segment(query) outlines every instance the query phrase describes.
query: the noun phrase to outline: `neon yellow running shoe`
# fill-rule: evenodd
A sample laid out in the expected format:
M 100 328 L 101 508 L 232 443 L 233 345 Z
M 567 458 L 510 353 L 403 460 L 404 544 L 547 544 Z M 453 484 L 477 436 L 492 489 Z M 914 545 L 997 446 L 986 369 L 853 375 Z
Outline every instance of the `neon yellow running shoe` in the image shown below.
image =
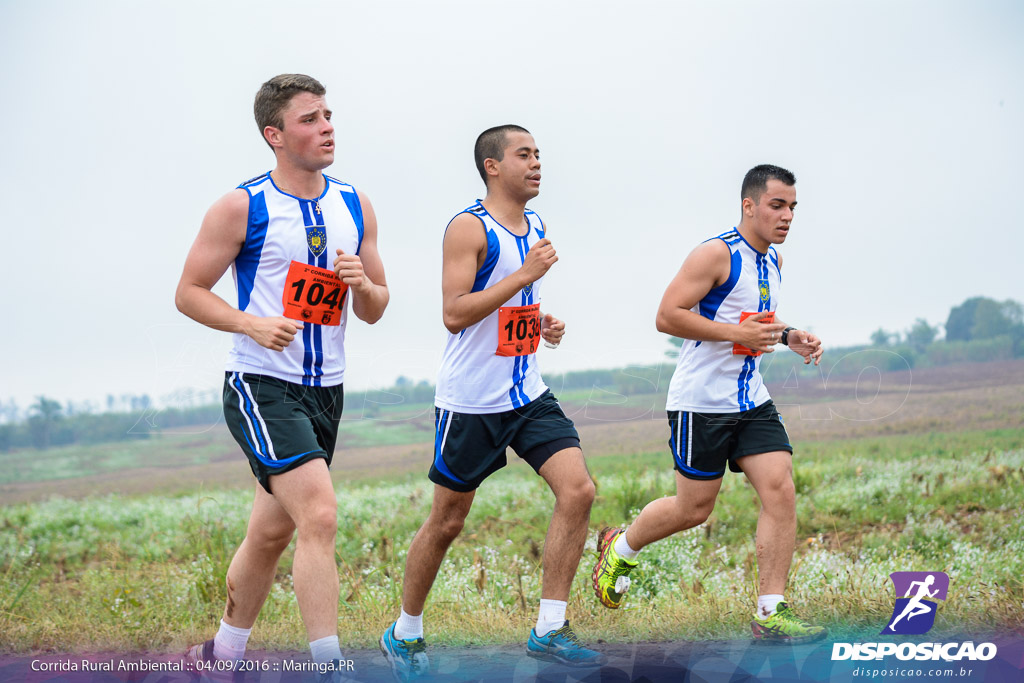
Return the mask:
M 810 624 L 797 617 L 787 603 L 779 602 L 773 615 L 763 619 L 756 617 L 752 620 L 751 625 L 754 639 L 760 641 L 799 643 L 815 641 L 827 635 L 827 628 Z
M 630 586 L 630 579 L 628 574 L 637 566 L 638 562 L 625 559 L 618 555 L 614 549 L 615 542 L 619 535 L 625 533 L 625 529 L 606 527 L 598 533 L 598 558 L 592 574 L 592 581 L 595 592 L 602 605 L 610 609 L 617 609 L 620 605 L 623 596 L 628 590 Z

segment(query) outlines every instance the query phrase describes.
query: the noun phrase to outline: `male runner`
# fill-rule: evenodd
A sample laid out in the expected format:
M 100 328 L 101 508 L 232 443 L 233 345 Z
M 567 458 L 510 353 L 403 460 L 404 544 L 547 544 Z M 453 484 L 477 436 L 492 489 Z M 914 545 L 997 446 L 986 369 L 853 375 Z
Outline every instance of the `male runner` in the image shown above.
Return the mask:
M 795 547 L 796 517 L 791 445 L 786 431 L 758 371 L 762 353 L 771 353 L 778 342 L 818 365 L 823 349 L 817 335 L 784 324 L 774 313 L 779 299 L 782 260 L 773 246 L 786 241 L 796 203 L 795 176 L 778 166 L 760 165 L 747 172 L 741 187 L 741 219 L 738 227 L 704 242 L 690 253 L 664 294 L 657 316 L 658 330 L 684 339 L 667 398 L 671 450 L 675 460 L 676 494 L 649 503 L 627 529 L 605 528 L 598 536 L 599 558 L 592 575 L 594 588 L 604 607 L 618 608 L 640 550 L 649 544 L 705 522 L 712 510 L 727 466 L 734 472 L 744 472 L 762 502 L 756 535 L 756 550 L 760 587 L 757 611 L 751 625 L 755 639 L 797 642 L 823 637 L 825 629 L 799 620 L 782 597 Z
M 413 540 L 407 558 L 400 618 L 384 632 L 379 644 L 397 679 L 405 680 L 428 673 L 422 622 L 424 603 L 448 547 L 462 530 L 477 489 L 486 477 L 506 465 L 506 448 L 510 446 L 546 480 L 557 500 L 544 545 L 542 596 L 537 624 L 528 637 L 527 652 L 532 656 L 575 666 L 595 666 L 605 661 L 603 655 L 581 646 L 565 617 L 570 586 L 582 554 L 595 488 L 586 468 L 577 432 L 541 378 L 534 355 L 541 340 L 557 345 L 564 333 L 564 322 L 539 312 L 542 277 L 558 259 L 541 218 L 525 205 L 540 193 L 540 153 L 530 133 L 519 126 L 507 125 L 485 130 L 475 144 L 475 162 L 487 189 L 486 198 L 455 216 L 446 229 L 443 244 L 443 320 L 449 334 L 436 389 L 436 432 L 434 458 L 428 477 L 435 485 L 431 512 Z
M 335 558 L 336 498 L 329 472 L 343 406 L 344 348 L 348 298 L 357 317 L 371 324 L 381 318 L 389 298 L 383 266 L 377 250 L 377 223 L 369 200 L 359 191 L 322 173 L 335 159 L 334 129 L 322 84 L 307 75 L 283 74 L 266 81 L 255 97 L 256 124 L 276 157 L 276 168 L 239 186 L 213 204 L 188 255 L 176 295 L 178 309 L 201 324 L 234 334 L 223 392 L 226 424 L 247 457 L 258 484 L 246 534 L 227 571 L 227 603 L 217 636 L 189 651 L 191 661 L 242 660 L 251 628 L 272 585 L 280 556 L 298 531 L 292 573 L 296 595 L 314 661 L 321 664 L 342 659 L 337 635 L 339 583 Z M 238 308 L 233 307 L 210 290 L 231 265 L 238 293 Z

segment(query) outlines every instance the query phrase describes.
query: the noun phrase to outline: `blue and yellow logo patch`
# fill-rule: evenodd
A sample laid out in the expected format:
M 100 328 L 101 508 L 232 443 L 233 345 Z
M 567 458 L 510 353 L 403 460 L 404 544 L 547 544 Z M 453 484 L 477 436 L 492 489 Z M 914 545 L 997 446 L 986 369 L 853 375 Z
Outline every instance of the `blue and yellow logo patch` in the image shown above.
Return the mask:
M 310 252 L 316 257 L 322 255 L 326 249 L 326 233 L 325 226 L 307 226 L 306 229 L 307 244 Z
M 770 294 L 769 281 L 766 279 L 758 279 L 759 286 L 760 300 L 762 304 L 767 305 L 770 299 Z

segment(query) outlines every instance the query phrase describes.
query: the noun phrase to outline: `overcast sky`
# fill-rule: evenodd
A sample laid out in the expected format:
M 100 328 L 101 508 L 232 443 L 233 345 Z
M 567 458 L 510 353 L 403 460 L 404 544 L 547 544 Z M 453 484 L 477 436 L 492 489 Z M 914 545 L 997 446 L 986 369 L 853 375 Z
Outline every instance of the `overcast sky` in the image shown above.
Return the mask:
M 540 353 L 545 372 L 659 361 L 668 345 L 653 321 L 664 288 L 694 245 L 737 224 L 741 176 L 755 163 L 776 163 L 796 172 L 799 207 L 783 256 L 782 320 L 816 331 L 828 347 L 866 342 L 874 329 L 906 330 L 916 317 L 943 323 L 950 308 L 971 296 L 1024 299 L 1019 266 L 1024 240 L 1018 218 L 1024 146 L 1024 8 L 1021 2 L 796 2 L 528 2 L 268 2 L 0 1 L 1 121 L 5 136 L 0 174 L 4 332 L 0 339 L 0 399 L 15 398 L 23 409 L 40 393 L 65 402 L 130 393 L 168 398 L 181 388 L 219 388 L 230 336 L 201 327 L 176 311 L 172 298 L 185 256 L 208 205 L 239 183 L 274 167 L 252 117 L 252 98 L 262 81 L 281 72 L 306 72 L 324 82 L 337 129 L 338 159 L 328 172 L 366 191 L 376 210 L 392 301 L 382 321 L 371 327 L 354 320 L 348 335 L 349 388 L 384 387 L 400 375 L 433 381 L 444 342 L 440 297 L 441 236 L 450 217 L 484 193 L 471 158 L 475 136 L 486 127 L 513 121 L 530 129 L 542 151 L 543 191 L 531 205 L 545 220 L 560 258 L 545 282 L 544 308 L 568 322 L 563 347 Z M 236 302 L 229 275 L 216 290 Z

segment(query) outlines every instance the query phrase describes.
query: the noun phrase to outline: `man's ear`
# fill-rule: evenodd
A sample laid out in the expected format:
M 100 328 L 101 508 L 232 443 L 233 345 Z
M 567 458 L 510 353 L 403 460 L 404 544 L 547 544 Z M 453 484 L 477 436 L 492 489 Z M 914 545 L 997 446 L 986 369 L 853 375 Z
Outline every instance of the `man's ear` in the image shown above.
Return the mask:
M 281 135 L 281 130 L 272 126 L 268 126 L 264 128 L 263 133 L 265 139 L 272 147 L 276 148 L 282 146 Z

